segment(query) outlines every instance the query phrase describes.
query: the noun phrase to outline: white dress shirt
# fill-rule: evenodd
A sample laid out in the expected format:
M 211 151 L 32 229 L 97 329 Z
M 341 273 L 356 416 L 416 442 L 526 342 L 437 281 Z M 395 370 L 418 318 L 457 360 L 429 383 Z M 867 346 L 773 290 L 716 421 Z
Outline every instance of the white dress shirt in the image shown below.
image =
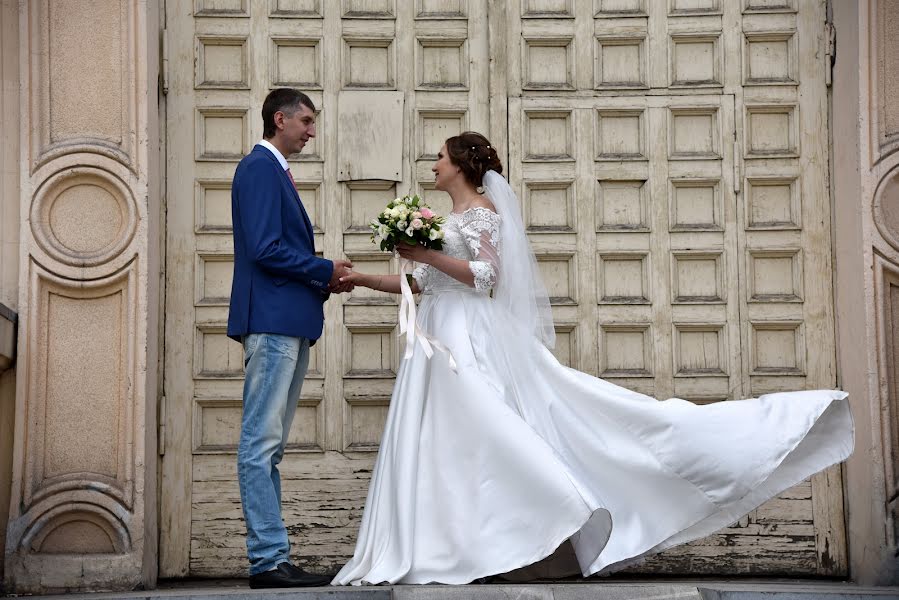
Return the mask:
M 261 145 L 271 151 L 277 159 L 282 167 L 286 171 L 288 168 L 288 164 L 285 158 L 277 148 L 267 140 L 263 139 L 257 143 Z

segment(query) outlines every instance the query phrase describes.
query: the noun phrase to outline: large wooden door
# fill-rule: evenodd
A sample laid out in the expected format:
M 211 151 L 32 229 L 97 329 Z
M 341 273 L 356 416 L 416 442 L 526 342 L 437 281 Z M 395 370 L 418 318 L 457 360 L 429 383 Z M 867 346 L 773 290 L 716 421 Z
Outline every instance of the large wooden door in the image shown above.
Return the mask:
M 319 109 L 318 137 L 289 163 L 315 228 L 316 248 L 327 257 L 349 256 L 361 271 L 395 272 L 397 264 L 371 245 L 366 224 L 390 199 L 408 192 L 422 193 L 444 212 L 449 208 L 448 198 L 433 191 L 430 166 L 445 137 L 468 128 L 489 132 L 487 14 L 484 2 L 417 0 L 196 0 L 192 2 L 169 2 L 166 11 L 167 109 L 166 338 L 160 570 L 162 576 L 221 576 L 246 570 L 245 536 L 236 481 L 236 447 L 239 431 L 243 369 L 241 346 L 224 336 L 233 256 L 230 215 L 230 182 L 238 160 L 261 138 L 261 104 L 273 87 L 290 86 L 307 91 Z M 315 346 L 282 469 L 285 517 L 295 549 L 318 568 L 340 564 L 352 548 L 398 362 L 397 308 L 393 299 L 361 289 L 349 296 L 333 297 L 326 305 L 326 330 Z M 396 110 L 397 90 L 401 99 L 401 132 L 380 128 L 384 155 L 401 148 L 400 172 L 390 180 L 349 180 L 341 170 L 352 149 L 338 146 L 338 120 L 342 93 L 362 91 L 383 111 Z
M 814 0 L 526 0 L 507 3 L 506 53 L 508 58 L 509 154 L 511 180 L 523 201 L 525 220 L 551 290 L 559 335 L 556 356 L 573 367 L 661 399 L 676 396 L 702 404 L 757 396 L 766 392 L 835 386 L 827 158 L 824 1 Z M 839 467 L 791 489 L 716 535 L 654 557 L 638 569 L 645 572 L 845 574 L 846 560 Z
M 444 138 L 464 129 L 482 130 L 503 150 L 512 185 L 521 195 L 526 222 L 552 293 L 558 332 L 557 356 L 566 364 L 661 398 L 675 395 L 699 402 L 723 401 L 776 390 L 835 385 L 830 255 L 823 0 L 195 0 L 166 4 L 166 123 L 167 163 L 165 377 L 160 430 L 162 458 L 160 575 L 223 576 L 246 570 L 245 540 L 235 473 L 243 372 L 241 347 L 224 336 L 232 262 L 229 186 L 235 165 L 261 136 L 260 106 L 270 88 L 289 85 L 307 91 L 320 109 L 318 138 L 290 163 L 316 230 L 316 246 L 326 257 L 348 256 L 365 272 L 396 273 L 396 263 L 373 249 L 365 225 L 391 197 L 417 191 L 443 212 L 450 207 L 446 196 L 433 190 L 430 167 Z M 282 471 L 285 516 L 295 551 L 315 568 L 334 568 L 350 555 L 399 359 L 395 300 L 361 290 L 326 303 L 326 333 L 315 347 Z M 651 560 L 643 569 L 657 572 L 841 574 L 846 570 L 839 471 L 835 469 L 791 490 L 719 534 Z M 385 163 L 400 164 L 396 176 L 358 180 L 345 171 L 358 149 L 338 143 L 343 97 L 361 92 L 372 105 L 390 111 L 399 97 L 402 129 L 381 132 Z

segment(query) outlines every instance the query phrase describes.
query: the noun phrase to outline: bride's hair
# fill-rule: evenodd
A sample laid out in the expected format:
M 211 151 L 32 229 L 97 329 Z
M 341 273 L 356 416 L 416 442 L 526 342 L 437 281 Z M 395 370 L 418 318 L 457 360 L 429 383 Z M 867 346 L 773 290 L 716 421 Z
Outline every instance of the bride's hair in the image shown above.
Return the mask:
M 455 136 L 448 138 L 445 143 L 450 161 L 461 169 L 467 180 L 476 187 L 482 187 L 485 173 L 490 170 L 502 173 L 503 167 L 496 150 L 485 136 L 479 133 L 471 131 L 467 131 Z

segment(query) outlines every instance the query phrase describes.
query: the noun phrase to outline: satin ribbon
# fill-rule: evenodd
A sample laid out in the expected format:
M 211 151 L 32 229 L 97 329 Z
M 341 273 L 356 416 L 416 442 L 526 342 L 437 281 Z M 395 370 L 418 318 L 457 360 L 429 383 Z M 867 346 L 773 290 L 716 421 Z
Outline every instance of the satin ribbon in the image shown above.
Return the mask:
M 400 257 L 400 277 L 401 299 L 399 311 L 399 337 L 406 337 L 404 360 L 412 358 L 416 339 L 421 344 L 427 358 L 430 359 L 433 355 L 435 348 L 447 354 L 450 367 L 454 373 L 458 373 L 456 362 L 449 348 L 424 332 L 417 322 L 416 315 L 416 307 L 411 289 L 409 285 L 407 275 L 412 273 L 413 261 Z

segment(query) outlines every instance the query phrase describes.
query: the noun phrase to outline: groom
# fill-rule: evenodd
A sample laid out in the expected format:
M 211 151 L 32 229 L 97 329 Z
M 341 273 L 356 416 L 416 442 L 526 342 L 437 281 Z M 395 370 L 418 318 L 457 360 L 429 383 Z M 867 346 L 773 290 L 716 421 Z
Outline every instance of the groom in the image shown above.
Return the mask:
M 338 283 L 352 265 L 349 261 L 321 259 L 315 255 L 312 226 L 297 191 L 285 157 L 301 151 L 309 139 L 315 137 L 315 107 L 309 97 L 295 89 L 275 89 L 266 98 L 262 108 L 263 138 L 238 165 L 232 183 L 232 208 L 234 251 L 234 266 L 227 335 L 243 344 L 245 371 L 242 424 L 238 454 L 238 478 L 246 526 L 251 588 L 318 586 L 327 584 L 330 578 L 307 573 L 290 563 L 288 535 L 281 515 L 281 492 L 279 467 L 308 365 L 310 347 L 320 337 L 323 327 L 323 304 L 331 292 L 349 291 L 353 287 Z

